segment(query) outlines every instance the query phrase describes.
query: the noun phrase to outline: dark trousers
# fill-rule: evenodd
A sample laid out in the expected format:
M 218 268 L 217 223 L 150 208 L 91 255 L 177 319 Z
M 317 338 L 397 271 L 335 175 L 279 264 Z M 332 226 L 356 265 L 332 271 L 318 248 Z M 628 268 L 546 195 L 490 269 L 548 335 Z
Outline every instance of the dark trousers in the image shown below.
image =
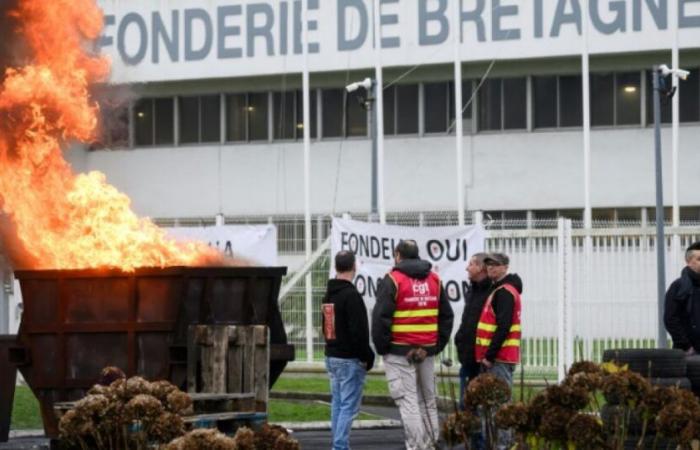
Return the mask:
M 469 382 L 475 378 L 480 374 L 481 367 L 479 363 L 473 362 L 468 364 L 460 366 L 459 376 L 460 380 L 460 389 L 459 406 L 460 410 L 464 410 L 464 396 L 465 390 Z

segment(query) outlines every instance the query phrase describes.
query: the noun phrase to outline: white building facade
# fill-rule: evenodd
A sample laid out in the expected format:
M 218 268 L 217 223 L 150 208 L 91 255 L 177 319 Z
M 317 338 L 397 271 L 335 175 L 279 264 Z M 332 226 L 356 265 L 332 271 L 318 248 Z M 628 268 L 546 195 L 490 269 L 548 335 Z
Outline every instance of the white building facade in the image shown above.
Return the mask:
M 103 108 L 106 126 L 101 141 L 88 150 L 71 150 L 69 157 L 76 171 L 100 170 L 131 198 L 137 213 L 165 221 L 192 220 L 223 215 L 227 218 L 304 215 L 303 72 L 309 72 L 310 147 L 309 206 L 311 214 L 366 213 L 370 210 L 371 156 L 368 115 L 344 86 L 367 76 L 382 79 L 383 136 L 380 140 L 380 209 L 388 214 L 424 211 L 485 211 L 494 218 L 530 221 L 564 216 L 576 219 L 644 221 L 654 216 L 654 163 L 651 67 L 663 63 L 691 70 L 690 78 L 680 82 L 675 98 L 662 103 L 664 175 L 664 198 L 670 220 L 677 223 L 700 221 L 700 0 L 461 0 L 351 0 L 195 0 L 159 1 L 99 0 L 107 19 L 100 49 L 112 59 L 113 71 Z M 455 102 L 455 77 L 462 88 L 462 102 Z M 462 131 L 456 125 L 458 103 L 462 106 Z

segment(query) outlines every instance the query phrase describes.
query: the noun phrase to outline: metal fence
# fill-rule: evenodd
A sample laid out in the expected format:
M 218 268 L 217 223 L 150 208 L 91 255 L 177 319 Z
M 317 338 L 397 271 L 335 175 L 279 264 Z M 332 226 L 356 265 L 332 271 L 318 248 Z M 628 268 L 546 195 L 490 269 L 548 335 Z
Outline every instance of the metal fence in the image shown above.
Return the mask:
M 608 348 L 651 347 L 656 346 L 657 326 L 656 268 L 656 244 L 654 224 L 627 224 L 623 227 L 598 222 L 593 229 L 585 230 L 570 221 L 547 220 L 527 223 L 529 228 L 522 229 L 521 224 L 495 222 L 487 223 L 486 250 L 506 252 L 511 258 L 510 269 L 524 279 L 522 367 L 528 374 L 553 376 L 573 361 L 583 359 L 600 360 L 603 350 Z M 281 307 L 290 340 L 297 347 L 297 361 L 319 363 L 323 360 L 323 340 L 320 334 L 320 304 L 329 272 L 330 253 L 326 250 L 311 267 L 311 336 L 307 335 L 306 287 L 303 277 L 281 300 Z M 667 229 L 666 242 L 667 285 L 678 277 L 683 266 L 684 249 L 691 243 L 700 239 L 700 224 Z M 303 260 L 303 218 L 287 218 L 277 222 L 281 255 L 297 254 Z M 409 226 L 456 225 L 457 215 L 449 213 L 387 215 L 387 223 Z M 330 235 L 330 217 L 314 218 L 314 250 Z M 455 359 L 454 347 L 450 345 L 445 356 Z

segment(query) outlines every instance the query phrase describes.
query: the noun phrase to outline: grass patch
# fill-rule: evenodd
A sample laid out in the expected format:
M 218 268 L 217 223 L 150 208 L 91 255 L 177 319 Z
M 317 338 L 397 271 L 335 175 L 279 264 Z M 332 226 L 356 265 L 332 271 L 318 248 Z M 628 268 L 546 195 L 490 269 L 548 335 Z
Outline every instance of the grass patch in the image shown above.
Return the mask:
M 326 421 L 330 420 L 330 406 L 324 403 L 316 402 L 302 402 L 275 400 L 270 400 L 269 407 L 269 421 L 274 422 L 295 422 Z M 11 425 L 11 429 L 39 429 L 43 428 L 38 402 L 29 388 L 25 386 L 17 386 L 15 394 Z M 358 419 L 363 420 L 377 419 L 378 417 L 370 414 L 361 413 Z

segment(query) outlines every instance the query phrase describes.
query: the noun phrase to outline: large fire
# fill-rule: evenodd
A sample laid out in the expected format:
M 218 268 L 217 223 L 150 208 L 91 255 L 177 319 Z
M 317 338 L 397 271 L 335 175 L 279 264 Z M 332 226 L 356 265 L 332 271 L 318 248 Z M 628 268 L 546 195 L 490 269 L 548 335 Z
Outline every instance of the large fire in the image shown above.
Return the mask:
M 109 61 L 89 50 L 103 28 L 103 15 L 93 0 L 20 0 L 17 7 L 12 13 L 20 27 L 19 32 L 31 55 L 28 64 L 7 70 L 0 88 L 0 208 L 6 215 L 2 238 L 15 267 L 39 269 L 62 269 L 116 267 L 129 270 L 139 267 L 154 267 L 222 263 L 221 256 L 203 243 L 180 243 L 166 237 L 165 232 L 147 219 L 140 218 L 131 210 L 129 198 L 107 183 L 103 174 L 97 172 L 75 175 L 63 156 L 63 150 L 75 141 L 90 142 L 97 130 L 98 105 L 89 97 L 88 86 L 105 81 L 110 68 Z

